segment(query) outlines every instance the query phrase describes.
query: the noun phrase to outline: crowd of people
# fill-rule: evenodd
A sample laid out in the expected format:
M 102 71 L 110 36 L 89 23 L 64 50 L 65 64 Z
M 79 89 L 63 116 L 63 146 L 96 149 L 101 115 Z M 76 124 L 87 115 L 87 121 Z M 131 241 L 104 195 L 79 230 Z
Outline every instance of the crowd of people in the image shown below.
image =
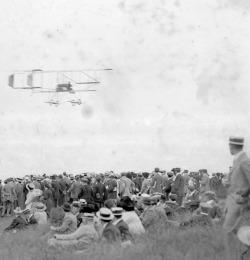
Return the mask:
M 8 178 L 0 186 L 1 191 L 0 201 L 1 217 L 7 217 L 15 215 L 9 226 L 5 228 L 4 232 L 14 232 L 32 226 L 41 225 L 50 223 L 50 231 L 46 236 L 49 245 L 61 247 L 73 246 L 81 249 L 85 249 L 101 240 L 111 243 L 116 242 L 120 243 L 124 246 L 131 245 L 136 236 L 152 231 L 161 224 L 178 228 L 197 225 L 212 226 L 222 223 L 227 239 L 226 243 L 228 255 L 228 259 L 236 259 L 231 252 L 236 235 L 246 245 L 250 246 L 250 232 L 248 226 L 240 226 L 239 224 L 244 212 L 250 213 L 248 205 L 250 192 L 250 160 L 243 150 L 244 138 L 233 138 L 229 140 L 230 153 L 235 156 L 234 162 L 228 174 L 216 173 L 209 175 L 207 169 L 202 169 L 196 172 L 189 172 L 177 167 L 168 172 L 155 168 L 153 172 L 136 173 L 132 172 L 124 172 L 117 174 L 112 171 L 104 173 L 85 173 L 76 175 L 63 173 L 63 174 L 49 176 L 45 174 L 41 176 L 27 175 L 22 178 Z M 63 214 L 60 222 L 55 221 L 56 210 L 61 210 Z M 189 216 L 183 220 L 177 217 L 182 215 Z
M 23 178 L 9 178 L 4 181 L 4 186 L 1 185 L 1 217 L 15 216 L 9 226 L 5 228 L 5 232 L 9 231 L 16 232 L 31 225 L 40 225 L 53 222 L 53 209 L 59 208 L 63 209 L 64 215 L 62 222 L 59 226 L 51 225 L 48 240 L 49 244 L 55 246 L 65 246 L 73 245 L 83 248 L 95 241 L 102 239 L 112 242 L 130 243 L 136 236 L 144 233 L 149 229 L 153 228 L 160 223 L 177 227 L 189 225 L 212 225 L 222 219 L 222 208 L 218 201 L 226 188 L 223 174 L 219 173 L 209 176 L 207 170 L 203 169 L 196 172 L 183 171 L 179 168 L 173 168 L 170 172 L 162 171 L 156 167 L 152 173 L 145 172 L 141 173 L 127 172 L 116 174 L 112 171 L 102 174 L 86 173 L 77 175 L 65 174 L 48 176 L 45 174 L 41 176 L 30 175 Z M 176 215 L 187 211 L 191 214 L 188 220 L 181 222 L 176 221 Z

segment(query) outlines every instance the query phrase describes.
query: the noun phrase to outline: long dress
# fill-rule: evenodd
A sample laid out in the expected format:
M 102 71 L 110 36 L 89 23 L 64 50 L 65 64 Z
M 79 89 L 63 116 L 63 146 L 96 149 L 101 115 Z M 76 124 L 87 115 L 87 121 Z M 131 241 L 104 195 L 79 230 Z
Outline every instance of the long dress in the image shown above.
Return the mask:
M 41 190 L 37 189 L 32 189 L 34 190 L 30 190 L 27 195 L 25 203 L 26 208 L 31 210 L 34 202 L 35 202 L 39 201 L 39 197 L 40 197 L 42 193 Z
M 53 198 L 52 191 L 50 189 L 46 188 L 45 189 L 43 193 L 44 200 L 44 204 L 45 204 L 47 208 L 46 207 L 46 211 L 48 215 L 49 217 L 50 215 L 50 211 L 53 206 Z

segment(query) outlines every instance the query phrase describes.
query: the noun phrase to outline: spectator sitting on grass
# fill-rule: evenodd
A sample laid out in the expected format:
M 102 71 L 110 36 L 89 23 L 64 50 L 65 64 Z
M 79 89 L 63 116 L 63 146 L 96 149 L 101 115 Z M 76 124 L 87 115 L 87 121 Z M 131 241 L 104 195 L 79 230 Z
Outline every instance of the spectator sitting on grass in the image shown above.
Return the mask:
M 212 206 L 206 203 L 200 203 L 200 207 L 201 211 L 199 215 L 192 215 L 190 219 L 189 220 L 184 222 L 180 225 L 185 226 L 191 225 L 192 226 L 196 225 L 207 226 L 212 226 L 212 221 L 209 213 L 212 208 Z
M 47 213 L 45 212 L 46 208 L 46 205 L 41 202 L 36 202 L 38 203 L 33 204 L 34 212 L 34 217 L 40 226 L 40 224 L 46 224 L 47 222 Z
M 122 217 L 125 223 L 128 225 L 129 229 L 130 232 L 132 236 L 136 235 L 140 235 L 146 232 L 145 231 L 145 230 L 138 215 L 135 210 L 137 210 L 134 205 L 134 202 L 128 197 L 123 197 L 118 204 L 118 206 L 123 208 L 124 212 Z
M 80 226 L 77 230 L 72 233 L 68 234 L 56 234 L 55 233 L 54 238 L 48 240 L 48 244 L 52 246 L 59 246 L 63 247 L 68 246 L 76 246 L 78 250 L 79 249 L 84 250 L 82 249 L 87 249 L 93 242 L 97 241 L 99 237 L 97 231 L 95 230 L 94 223 L 94 213 L 84 213 L 80 214 L 82 218 L 82 222 Z
M 21 210 L 20 206 L 19 208 L 18 206 L 15 210 L 13 210 L 16 215 L 16 216 L 8 227 L 3 230 L 6 231 L 12 231 L 16 232 L 16 230 L 24 229 L 26 228 L 28 224 L 27 220 L 25 216 L 25 212 L 26 213 L 30 211 L 27 209 Z
M 114 216 L 110 209 L 106 208 L 100 208 L 100 210 L 101 211 L 97 212 L 97 216 L 101 222 L 103 229 L 102 235 L 102 239 L 103 239 L 110 243 L 120 242 L 121 240 L 121 234 L 118 228 L 112 224 L 112 219 L 113 221 Z
M 77 220 L 77 227 L 79 227 L 82 221 L 81 214 L 79 213 L 80 211 L 80 201 L 73 201 L 72 204 L 72 208 L 71 210 L 72 214 L 76 216 Z
M 58 227 L 50 226 L 50 230 L 54 231 L 57 233 L 61 233 L 68 234 L 74 232 L 77 228 L 77 221 L 76 216 L 74 216 L 71 212 L 71 206 L 69 203 L 65 203 L 63 206 L 63 211 L 64 209 L 65 214 L 62 225 Z
M 218 204 L 218 200 L 216 194 L 214 192 L 210 191 L 206 191 L 204 194 L 202 201 L 203 203 L 207 203 L 207 204 L 211 205 L 211 210 L 210 208 L 209 214 L 212 219 L 216 221 L 221 220 L 223 215 L 222 212 L 222 207 Z M 196 215 L 200 214 L 201 210 L 201 208 L 199 208 L 192 214 Z
M 129 227 L 128 226 L 124 221 L 122 218 L 123 212 L 123 208 L 119 207 L 115 207 L 111 209 L 111 210 L 115 218 L 114 217 L 113 225 L 117 227 L 119 230 L 121 234 L 121 237 L 123 242 L 131 239 L 132 237 L 129 231 Z

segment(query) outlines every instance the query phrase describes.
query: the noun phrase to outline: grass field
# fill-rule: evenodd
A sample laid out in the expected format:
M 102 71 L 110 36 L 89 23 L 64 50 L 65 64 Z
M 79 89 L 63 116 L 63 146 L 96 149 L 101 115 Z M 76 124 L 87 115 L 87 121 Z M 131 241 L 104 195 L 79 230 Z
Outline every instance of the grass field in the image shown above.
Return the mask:
M 216 226 L 212 228 L 195 227 L 181 228 L 183 229 L 164 227 L 158 227 L 155 231 L 137 238 L 131 247 L 124 249 L 117 245 L 97 244 L 87 251 L 83 253 L 78 253 L 73 250 L 69 250 L 52 248 L 47 245 L 47 241 L 43 236 L 49 229 L 49 225 L 41 227 L 33 228 L 15 233 L 2 233 L 0 240 L 0 259 L 6 260 L 15 259 L 21 260 L 38 259 L 56 259 L 64 260 L 68 259 L 72 260 L 77 259 L 106 260 L 119 259 L 134 260 L 159 260 L 163 259 L 170 260 L 213 260 L 226 259 L 226 254 L 223 239 L 222 226 Z M 0 231 L 10 223 L 11 218 L 2 218 L 0 221 Z M 246 248 L 242 245 L 241 252 Z

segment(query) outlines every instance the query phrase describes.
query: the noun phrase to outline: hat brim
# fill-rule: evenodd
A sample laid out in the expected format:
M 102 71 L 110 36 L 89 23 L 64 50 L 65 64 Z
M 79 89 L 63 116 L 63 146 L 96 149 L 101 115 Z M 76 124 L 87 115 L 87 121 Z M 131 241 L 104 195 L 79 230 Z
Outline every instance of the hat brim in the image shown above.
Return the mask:
M 43 208 L 36 208 L 37 211 L 45 211 L 47 208 L 45 204 Z
M 23 210 L 19 211 L 14 210 L 12 211 L 16 214 L 20 214 L 24 212 Z
M 242 146 L 245 144 L 241 142 L 239 142 L 229 141 L 229 144 L 237 145 Z
M 100 212 L 98 211 L 96 214 L 99 219 L 104 220 L 112 220 L 114 217 L 114 215 L 111 211 L 110 217 L 105 217 L 101 216 Z
M 243 226 L 239 228 L 237 235 L 239 240 L 244 244 L 248 246 L 250 246 L 250 226 Z

